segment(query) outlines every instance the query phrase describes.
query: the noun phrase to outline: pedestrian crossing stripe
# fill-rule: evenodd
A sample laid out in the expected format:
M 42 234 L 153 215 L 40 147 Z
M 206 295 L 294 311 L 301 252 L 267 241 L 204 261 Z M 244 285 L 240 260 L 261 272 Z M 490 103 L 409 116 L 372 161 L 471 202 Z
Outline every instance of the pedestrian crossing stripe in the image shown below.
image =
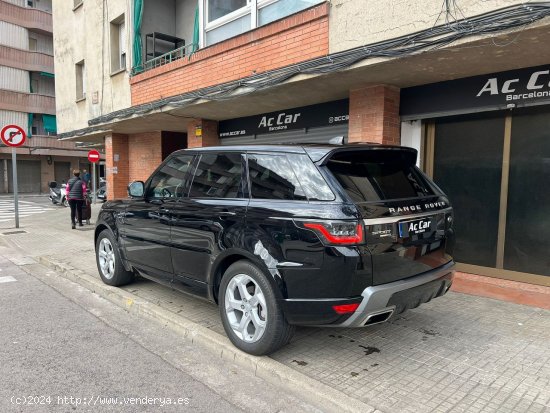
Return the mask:
M 52 208 L 44 207 L 38 204 L 32 202 L 26 201 L 19 201 L 19 214 L 20 218 L 28 217 L 34 214 L 37 214 L 52 210 Z M 8 200 L 0 200 L 0 223 L 9 221 L 14 219 L 15 210 L 14 203 L 12 199 Z
M 2 276 L 4 277 L 0 277 L 0 284 L 3 283 L 15 282 L 17 281 L 14 277 L 10 276 Z

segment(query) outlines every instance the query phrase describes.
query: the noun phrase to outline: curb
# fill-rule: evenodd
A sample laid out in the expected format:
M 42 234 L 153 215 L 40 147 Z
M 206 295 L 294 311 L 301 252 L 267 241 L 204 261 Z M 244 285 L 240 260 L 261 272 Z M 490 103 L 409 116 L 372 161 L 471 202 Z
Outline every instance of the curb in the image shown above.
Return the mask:
M 184 339 L 205 349 L 224 360 L 236 363 L 243 367 L 254 370 L 256 376 L 298 395 L 305 400 L 317 405 L 322 405 L 325 411 L 357 413 L 380 413 L 380 411 L 331 387 L 292 369 L 266 356 L 258 357 L 240 351 L 225 337 L 211 330 L 139 297 L 124 290 L 106 285 L 99 280 L 67 264 L 54 261 L 47 257 L 37 257 L 40 263 L 54 270 L 67 279 L 74 282 L 108 300 L 114 304 L 137 316 L 142 316 L 161 323 L 183 335 Z

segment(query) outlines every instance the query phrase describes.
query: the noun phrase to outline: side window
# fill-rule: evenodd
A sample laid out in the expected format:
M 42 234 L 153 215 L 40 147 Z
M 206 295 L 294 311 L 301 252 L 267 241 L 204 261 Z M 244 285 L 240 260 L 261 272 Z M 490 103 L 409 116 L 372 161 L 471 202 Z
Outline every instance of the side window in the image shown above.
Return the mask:
M 282 155 L 248 155 L 249 172 L 251 187 L 251 197 L 255 199 L 299 200 L 306 200 L 305 194 L 294 173 L 286 156 Z
M 190 192 L 190 197 L 201 198 L 243 198 L 242 183 L 242 155 L 238 153 L 223 153 L 221 154 L 206 154 L 202 155 L 194 176 Z
M 191 166 L 194 156 L 192 155 L 182 155 L 171 158 L 153 177 L 148 188 L 147 193 L 147 198 L 154 198 L 171 199 L 180 198 L 184 196 L 186 174 Z
M 309 201 L 331 201 L 335 199 L 335 195 L 334 194 L 321 174 L 307 155 L 295 154 L 288 154 L 287 157 L 291 164 L 296 176 L 299 177 L 300 183 Z

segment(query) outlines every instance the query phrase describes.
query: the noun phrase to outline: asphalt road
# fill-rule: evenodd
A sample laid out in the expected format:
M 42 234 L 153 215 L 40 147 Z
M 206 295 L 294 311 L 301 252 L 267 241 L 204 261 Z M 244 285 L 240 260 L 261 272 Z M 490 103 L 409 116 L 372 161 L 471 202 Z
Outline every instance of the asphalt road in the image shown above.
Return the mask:
M 174 332 L 156 323 L 135 318 L 119 308 L 71 282 L 58 280 L 62 294 L 39 281 L 33 274 L 55 278 L 55 273 L 38 264 L 18 262 L 19 267 L 9 260 L 5 248 L 0 255 L 0 385 L 0 412 L 84 411 L 108 411 L 149 412 L 160 411 L 239 412 L 318 411 L 295 396 L 283 394 L 275 387 L 266 383 L 241 367 L 224 362 L 193 346 L 188 345 Z

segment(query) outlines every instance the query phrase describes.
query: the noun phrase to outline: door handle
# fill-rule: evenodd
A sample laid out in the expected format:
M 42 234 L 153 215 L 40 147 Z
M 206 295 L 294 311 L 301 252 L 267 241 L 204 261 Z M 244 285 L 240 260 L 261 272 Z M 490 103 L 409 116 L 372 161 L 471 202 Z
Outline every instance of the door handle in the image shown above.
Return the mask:
M 237 214 L 235 212 L 227 211 L 222 211 L 217 214 L 221 217 L 234 216 Z

